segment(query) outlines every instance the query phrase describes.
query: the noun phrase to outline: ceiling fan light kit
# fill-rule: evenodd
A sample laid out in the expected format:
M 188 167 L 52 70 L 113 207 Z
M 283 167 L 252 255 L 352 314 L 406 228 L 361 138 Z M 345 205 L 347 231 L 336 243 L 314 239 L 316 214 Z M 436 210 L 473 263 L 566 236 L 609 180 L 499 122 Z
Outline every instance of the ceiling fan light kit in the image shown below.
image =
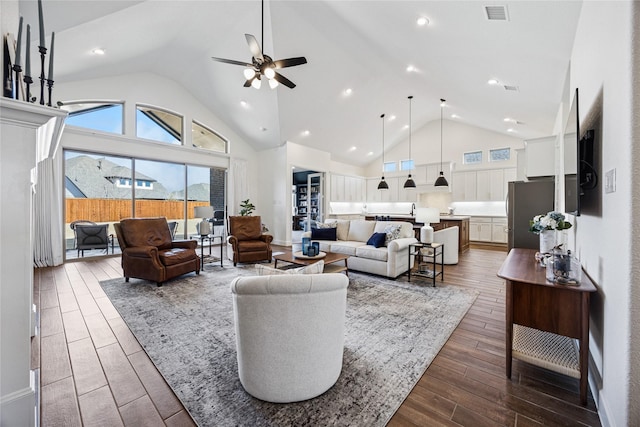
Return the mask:
M 275 70 L 304 64 L 308 63 L 305 57 L 296 57 L 274 61 L 270 56 L 263 54 L 260 45 L 254 36 L 250 34 L 245 34 L 246 40 L 252 55 L 251 63 L 221 58 L 211 57 L 215 61 L 246 67 L 243 73 L 245 80 L 244 87 L 251 86 L 259 90 L 261 86 L 260 76 L 264 75 L 269 81 L 269 85 L 271 89 L 275 89 L 280 83 L 292 89 L 296 86 L 293 82 Z M 264 0 L 262 2 L 262 40 L 264 43 Z
M 410 162 L 412 160 L 411 155 L 411 105 L 413 96 L 408 96 L 409 102 L 409 158 Z M 403 188 L 408 189 L 415 189 L 416 187 L 415 181 L 412 178 L 412 176 L 410 172 L 407 179 L 404 184 Z
M 439 175 L 434 184 L 435 187 L 447 187 L 448 183 L 444 175 L 442 165 L 443 141 L 442 131 L 443 127 L 443 109 L 445 105 L 445 99 L 440 99 L 441 103 L 440 105 L 441 109 L 441 118 L 440 122 L 441 126 L 440 138 L 441 142 L 440 153 L 440 171 Z

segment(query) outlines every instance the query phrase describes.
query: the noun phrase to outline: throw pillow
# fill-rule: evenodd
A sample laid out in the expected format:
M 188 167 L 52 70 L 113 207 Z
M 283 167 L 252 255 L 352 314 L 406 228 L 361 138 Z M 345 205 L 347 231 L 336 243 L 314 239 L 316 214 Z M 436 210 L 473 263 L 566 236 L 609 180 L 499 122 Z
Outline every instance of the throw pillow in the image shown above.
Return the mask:
M 268 265 L 259 264 L 255 264 L 256 275 L 261 276 L 274 275 L 291 274 L 287 272 L 290 270 L 282 270 L 267 266 Z
M 311 228 L 311 240 L 327 240 L 336 241 L 337 232 L 337 228 Z
M 401 226 L 397 225 L 389 225 L 384 229 L 384 233 L 386 233 L 385 246 L 389 246 L 388 245 L 391 241 L 399 238 L 400 234 Z
M 319 222 L 317 223 L 315 228 L 320 229 L 326 229 L 333 228 L 337 228 L 337 224 L 336 222 L 330 223 L 321 223 Z
M 386 233 L 373 233 L 373 234 L 369 239 L 366 244 L 369 245 L 373 246 L 377 248 L 384 246 L 386 239 Z

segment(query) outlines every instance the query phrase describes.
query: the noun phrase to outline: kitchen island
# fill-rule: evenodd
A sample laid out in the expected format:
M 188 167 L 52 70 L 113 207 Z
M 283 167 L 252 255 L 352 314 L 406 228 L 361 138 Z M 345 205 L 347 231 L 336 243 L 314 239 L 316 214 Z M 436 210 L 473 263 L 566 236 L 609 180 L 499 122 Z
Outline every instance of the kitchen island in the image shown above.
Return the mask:
M 440 215 L 440 222 L 431 224 L 435 232 L 446 228 L 455 226 L 459 227 L 459 253 L 463 253 L 469 249 L 469 226 L 470 216 L 452 215 Z M 414 215 L 388 214 L 390 215 L 381 214 L 377 215 L 366 215 L 365 220 L 375 220 L 381 217 L 385 220 L 394 221 L 405 221 L 413 223 L 416 231 L 416 238 L 419 238 L 419 228 L 424 224 L 420 223 L 417 223 Z

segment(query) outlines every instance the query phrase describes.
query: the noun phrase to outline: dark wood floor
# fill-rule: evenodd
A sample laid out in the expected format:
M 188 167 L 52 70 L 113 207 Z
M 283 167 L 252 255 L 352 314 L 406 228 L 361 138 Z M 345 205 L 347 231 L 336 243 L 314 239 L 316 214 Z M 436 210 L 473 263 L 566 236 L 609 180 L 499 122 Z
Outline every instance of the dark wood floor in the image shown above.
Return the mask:
M 41 425 L 48 426 L 98 425 L 105 426 L 125 425 L 130 426 L 152 425 L 190 426 L 194 423 L 143 351 L 98 284 L 100 280 L 121 277 L 119 257 L 66 263 L 59 267 L 34 270 L 35 301 L 41 318 L 41 333 L 33 342 L 32 366 L 41 368 Z M 512 380 L 505 378 L 504 337 L 504 284 L 495 274 L 507 254 L 503 251 L 472 249 L 462 255 L 458 266 L 445 266 L 445 280 L 450 284 L 477 289 L 480 295 L 453 334 L 390 422 L 390 426 L 462 425 L 466 426 L 601 425 L 591 396 L 587 407 L 580 406 L 577 380 L 514 360 Z

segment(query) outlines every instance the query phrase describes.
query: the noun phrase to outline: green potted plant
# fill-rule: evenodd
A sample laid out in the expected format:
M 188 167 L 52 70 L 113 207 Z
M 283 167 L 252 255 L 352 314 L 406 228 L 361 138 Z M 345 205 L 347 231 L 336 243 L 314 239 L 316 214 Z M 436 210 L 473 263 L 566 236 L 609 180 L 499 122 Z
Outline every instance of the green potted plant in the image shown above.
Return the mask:
M 251 216 L 254 210 L 255 210 L 255 207 L 248 198 L 240 203 L 240 209 L 241 207 L 239 214 L 241 216 Z

